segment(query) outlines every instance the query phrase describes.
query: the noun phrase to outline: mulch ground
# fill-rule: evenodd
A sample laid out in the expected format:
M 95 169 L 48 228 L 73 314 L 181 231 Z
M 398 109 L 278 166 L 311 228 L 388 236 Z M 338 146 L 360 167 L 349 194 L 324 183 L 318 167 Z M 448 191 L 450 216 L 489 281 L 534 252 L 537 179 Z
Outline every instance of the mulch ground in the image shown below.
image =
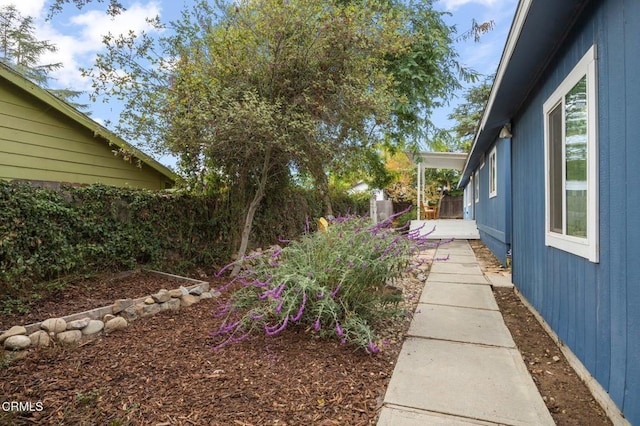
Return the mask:
M 133 322 L 125 329 L 74 348 L 55 347 L 5 355 L 0 360 L 0 402 L 32 403 L 33 411 L 11 412 L 0 410 L 0 424 L 111 425 L 147 424 L 164 425 L 374 425 L 409 323 L 408 317 L 384 322 L 384 336 L 390 342 L 375 356 L 331 340 L 321 340 L 303 328 L 289 329 L 277 337 L 257 336 L 215 351 L 211 350 L 213 343 L 208 333 L 217 329 L 221 322 L 210 314 L 228 294 L 208 300 L 176 312 L 168 311 Z M 603 412 L 552 341 L 512 290 L 496 290 L 495 295 L 506 322 L 556 422 L 560 425 L 610 425 Z M 108 304 L 114 299 L 149 294 L 161 288 L 176 288 L 176 284 L 142 274 L 133 279 L 95 280 L 69 286 L 55 296 L 43 298 L 32 313 L 2 318 L 0 328 L 46 319 L 62 306 L 74 312 Z M 497 262 L 484 246 L 473 243 L 476 253 L 484 270 L 499 271 Z M 413 313 L 422 285 L 406 283 L 405 295 L 412 296 L 403 306 Z M 220 288 L 225 282 L 212 281 L 212 288 Z M 92 306 L 96 300 L 109 302 Z
M 174 312 L 168 311 L 132 322 L 129 327 L 76 348 L 54 347 L 6 355 L 1 365 L 0 401 L 30 403 L 35 409 L 29 412 L 0 412 L 0 424 L 75 424 L 237 425 L 363 425 L 374 424 L 409 322 L 407 316 L 385 321 L 383 335 L 389 342 L 380 353 L 374 356 L 332 340 L 323 340 L 313 336 L 310 329 L 292 328 L 276 337 L 257 336 L 214 352 L 209 332 L 219 329 L 220 321 L 210 314 L 229 295 L 224 293 L 220 298 L 204 300 L 193 306 Z M 116 281 L 91 283 L 93 298 L 99 300 L 112 294 L 117 298 L 127 291 L 146 294 L 155 292 L 160 288 L 176 288 L 158 278 L 144 274 Z M 82 286 L 73 285 L 59 294 L 42 300 L 37 315 L 48 317 L 62 305 L 84 310 L 92 307 Z M 406 282 L 405 294 L 412 296 L 404 307 L 413 313 L 422 285 Z M 21 323 L 15 315 L 8 322 L 12 325 L 33 322 L 29 313 Z M 225 283 L 213 281 L 211 286 L 218 289 Z
M 571 425 L 588 425 L 592 426 L 611 425 L 610 421 L 601 407 L 595 400 L 586 386 L 575 372 L 555 343 L 520 299 L 513 289 L 495 287 L 494 295 L 507 326 L 510 331 L 528 369 L 554 420 L 558 426 Z M 485 245 L 478 241 L 469 241 L 484 271 L 497 272 L 505 271 Z

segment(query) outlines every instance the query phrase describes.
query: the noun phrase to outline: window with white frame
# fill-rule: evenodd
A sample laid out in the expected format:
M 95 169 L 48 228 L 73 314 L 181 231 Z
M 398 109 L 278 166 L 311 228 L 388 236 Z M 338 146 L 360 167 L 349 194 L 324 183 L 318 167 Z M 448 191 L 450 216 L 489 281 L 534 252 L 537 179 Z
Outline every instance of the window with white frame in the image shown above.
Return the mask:
M 478 203 L 479 201 L 479 194 L 480 190 L 479 179 L 479 173 L 477 169 L 474 174 L 474 191 L 475 203 Z
M 490 151 L 489 158 L 489 198 L 493 198 L 493 197 L 497 196 L 497 163 L 496 148 L 495 146 L 491 152 Z
M 545 221 L 546 227 L 545 244 L 586 258 L 593 262 L 598 262 L 598 220 L 597 115 L 596 48 L 594 44 L 544 104 L 545 148 Z

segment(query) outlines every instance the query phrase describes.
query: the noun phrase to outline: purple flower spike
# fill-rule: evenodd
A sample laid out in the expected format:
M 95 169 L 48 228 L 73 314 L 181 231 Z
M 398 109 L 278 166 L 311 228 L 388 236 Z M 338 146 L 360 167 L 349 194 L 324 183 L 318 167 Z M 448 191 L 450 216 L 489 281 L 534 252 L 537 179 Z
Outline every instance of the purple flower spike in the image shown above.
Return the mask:
M 301 305 L 295 317 L 292 317 L 291 320 L 295 322 L 299 320 L 302 316 L 303 312 L 304 311 L 307 299 L 306 293 L 303 293 L 303 300 Z
M 276 324 L 273 326 L 269 326 L 265 324 L 264 329 L 265 327 L 265 331 L 268 336 L 273 336 L 278 334 L 284 330 L 287 326 L 288 322 L 288 315 L 284 320 L 282 324 Z
M 320 299 L 324 298 L 324 292 L 319 293 L 317 294 L 317 298 Z
M 314 324 L 314 329 L 315 331 L 319 331 L 320 327 L 320 318 L 317 318 Z
M 275 298 L 277 299 L 280 298 L 285 287 L 285 285 L 284 283 L 280 285 L 275 292 L 274 297 Z
M 339 284 L 336 288 L 336 289 L 331 292 L 330 295 L 332 298 L 336 296 L 336 295 L 340 289 L 341 288 L 341 284 Z
M 215 277 L 218 278 L 228 269 L 236 264 L 236 262 L 235 261 L 230 263 L 225 266 L 219 271 L 215 274 Z
M 308 278 L 312 279 L 314 275 L 312 274 L 314 273 L 310 272 L 308 274 Z
M 343 330 L 338 322 L 336 322 L 336 332 L 338 336 L 342 336 L 344 335 L 344 331 Z
M 259 314 L 255 314 L 252 310 L 249 314 L 249 317 L 254 320 L 258 320 L 263 318 L 264 316 L 263 314 L 257 315 Z
M 280 302 L 275 309 L 275 312 L 280 313 L 282 309 L 284 301 L 285 300 L 281 300 Z
M 354 266 L 353 262 L 349 261 L 348 262 L 348 266 L 351 268 L 355 267 Z
M 341 338 L 341 343 L 342 345 L 346 344 L 346 340 L 344 337 L 342 340 Z
M 278 241 L 281 243 L 288 243 L 292 241 L 290 240 L 284 239 L 278 238 Z
M 336 263 L 341 263 L 341 261 L 342 261 L 340 257 L 339 256 L 336 260 Z
M 367 267 L 367 263 L 366 262 L 362 264 L 362 267 L 363 269 Z
M 369 351 L 374 354 L 379 352 L 380 350 L 380 348 L 376 346 L 373 342 L 374 341 L 369 341 L 368 348 Z

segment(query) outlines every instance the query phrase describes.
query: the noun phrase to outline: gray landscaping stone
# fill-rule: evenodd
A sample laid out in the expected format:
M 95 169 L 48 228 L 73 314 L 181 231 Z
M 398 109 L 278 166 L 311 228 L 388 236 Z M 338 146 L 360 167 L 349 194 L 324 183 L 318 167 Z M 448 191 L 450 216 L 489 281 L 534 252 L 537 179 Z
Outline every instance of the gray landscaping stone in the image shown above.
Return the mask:
M 66 329 L 69 330 L 80 330 L 86 327 L 89 323 L 91 319 L 89 317 L 77 320 L 68 322 L 67 325 Z
M 31 346 L 38 347 L 46 347 L 50 345 L 51 340 L 47 332 L 43 330 L 39 330 L 29 335 L 30 343 L 31 341 Z
M 208 282 L 203 282 L 200 284 L 200 288 L 201 286 L 203 292 L 208 292 L 210 290 L 210 286 Z
M 69 330 L 71 331 L 66 331 L 56 334 L 56 338 L 61 344 L 70 345 L 77 344 L 81 340 L 82 334 L 80 330 Z
M 134 301 L 131 299 L 119 299 L 114 302 L 113 307 L 112 309 L 114 314 L 117 314 L 121 312 L 127 308 L 133 305 Z
M 174 298 L 173 298 L 168 301 L 161 304 L 162 311 L 163 310 L 170 310 L 174 311 L 179 310 L 180 306 L 180 299 Z
M 124 317 L 127 321 L 131 321 L 137 319 L 139 316 L 137 304 L 133 306 L 128 307 L 120 313 L 122 317 Z M 151 306 L 149 305 L 143 305 L 146 306 Z
M 188 294 L 188 290 L 186 288 L 182 287 L 181 287 L 177 289 L 173 289 L 169 291 L 169 295 L 174 298 L 179 298 L 186 294 Z
M 25 327 L 21 326 L 14 326 L 0 335 L 0 343 L 2 343 L 8 338 L 12 336 L 21 335 L 26 335 L 27 332 Z
M 65 332 L 67 324 L 65 320 L 61 318 L 51 318 L 46 320 L 41 324 L 41 328 L 46 331 L 56 333 Z
M 209 299 L 213 298 L 213 296 L 211 292 L 204 292 L 200 295 L 200 299 Z
M 116 318 L 116 316 L 115 315 L 107 314 L 102 319 L 103 322 L 105 323 L 114 318 Z
M 147 297 L 144 301 L 145 304 L 150 305 L 155 303 L 155 300 L 151 297 Z
M 198 302 L 199 298 L 196 296 L 189 294 L 187 295 L 182 296 L 181 301 L 181 306 L 186 307 L 188 307 Z
M 8 350 L 20 350 L 28 348 L 31 344 L 31 341 L 29 337 L 24 335 L 14 335 L 7 337 L 4 341 L 4 348 Z
M 91 320 L 86 327 L 81 330 L 82 334 L 85 335 L 90 335 L 95 334 L 103 330 L 104 326 L 103 322 L 99 320 Z
M 198 285 L 189 290 L 189 294 L 195 295 L 196 296 L 200 296 L 203 292 L 202 286 Z
M 141 317 L 145 317 L 154 315 L 158 313 L 162 310 L 160 304 L 155 303 L 150 305 L 145 305 L 142 309 Z
M 151 297 L 154 301 L 156 303 L 163 303 L 167 301 L 171 298 L 171 296 L 168 291 L 164 290 L 165 291 L 161 291 L 155 294 L 151 295 Z
M 120 317 L 116 317 L 112 319 L 105 323 L 104 329 L 106 333 L 117 330 L 121 329 L 126 328 L 128 324 L 126 320 L 124 318 Z

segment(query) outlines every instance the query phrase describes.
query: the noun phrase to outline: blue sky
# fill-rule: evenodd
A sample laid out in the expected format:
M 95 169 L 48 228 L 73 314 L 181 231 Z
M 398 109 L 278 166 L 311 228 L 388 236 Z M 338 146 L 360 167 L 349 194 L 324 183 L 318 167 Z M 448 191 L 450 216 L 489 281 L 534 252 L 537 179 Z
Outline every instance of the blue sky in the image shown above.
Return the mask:
M 144 18 L 159 15 L 162 21 L 166 22 L 177 19 L 185 3 L 190 5 L 190 1 L 128 0 L 121 1 L 128 9 L 116 18 L 108 17 L 104 12 L 104 5 L 95 1 L 79 11 L 74 5 L 67 5 L 61 14 L 56 15 L 50 22 L 45 20 L 51 0 L 0 0 L 0 6 L 14 4 L 24 16 L 35 17 L 36 35 L 40 40 L 49 40 L 58 46 L 58 52 L 42 58 L 43 63 L 63 62 L 63 68 L 53 73 L 52 88 L 68 88 L 85 91 L 91 91 L 91 81 L 81 76 L 79 67 L 89 67 L 102 48 L 101 37 L 109 31 L 116 34 L 130 31 L 140 31 L 148 28 Z M 496 27 L 477 44 L 472 40 L 460 41 L 457 46 L 461 63 L 484 74 L 494 73 L 498 64 L 517 4 L 517 0 L 440 0 L 435 3 L 435 8 L 452 13 L 444 19 L 449 25 L 456 25 L 460 34 L 470 28 L 473 19 L 479 22 L 493 20 Z M 120 104 L 114 102 L 108 103 L 99 102 L 90 104 L 92 118 L 103 124 L 107 119 L 116 123 L 121 109 Z M 454 100 L 449 107 L 436 111 L 433 117 L 434 124 L 448 128 L 451 124 L 446 117 L 458 101 Z M 167 157 L 158 159 L 170 167 L 174 165 L 174 159 Z

